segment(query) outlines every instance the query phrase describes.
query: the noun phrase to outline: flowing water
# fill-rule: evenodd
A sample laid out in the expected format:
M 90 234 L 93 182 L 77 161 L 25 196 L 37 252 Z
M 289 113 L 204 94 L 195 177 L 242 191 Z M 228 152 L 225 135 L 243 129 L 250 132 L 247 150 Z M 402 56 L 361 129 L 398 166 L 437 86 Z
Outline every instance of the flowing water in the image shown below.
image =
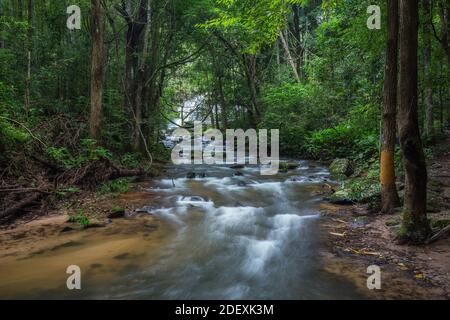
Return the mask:
M 261 176 L 258 167 L 248 166 L 239 170 L 224 166 L 179 166 L 170 168 L 166 178 L 152 182 L 147 191 L 154 200 L 139 211 L 153 214 L 169 226 L 164 239 L 158 249 L 146 254 L 145 247 L 139 246 L 139 255 L 127 249 L 126 253 L 118 259 L 102 263 L 114 267 L 108 280 L 88 285 L 75 294 L 62 287 L 42 292 L 34 291 L 32 296 L 58 298 L 165 299 L 344 299 L 361 298 L 353 286 L 344 280 L 323 271 L 319 257 L 321 247 L 318 224 L 320 218 L 319 207 L 322 198 L 317 192 L 329 177 L 328 170 L 320 165 L 300 160 L 298 169 L 273 176 Z M 196 173 L 196 179 L 188 179 L 187 174 Z M 89 240 L 82 244 L 89 247 Z M 125 265 L 117 265 L 125 259 Z

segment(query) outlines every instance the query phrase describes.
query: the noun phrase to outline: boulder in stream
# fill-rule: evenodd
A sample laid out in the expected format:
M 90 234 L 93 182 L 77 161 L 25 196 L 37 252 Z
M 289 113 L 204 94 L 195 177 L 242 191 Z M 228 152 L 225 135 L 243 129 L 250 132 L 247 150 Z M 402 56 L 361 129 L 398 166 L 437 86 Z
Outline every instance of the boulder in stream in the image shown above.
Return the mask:
M 339 179 L 345 179 L 345 178 L 350 176 L 354 173 L 354 169 L 352 164 L 350 160 L 348 159 L 335 159 L 330 166 L 330 172 L 333 177 Z

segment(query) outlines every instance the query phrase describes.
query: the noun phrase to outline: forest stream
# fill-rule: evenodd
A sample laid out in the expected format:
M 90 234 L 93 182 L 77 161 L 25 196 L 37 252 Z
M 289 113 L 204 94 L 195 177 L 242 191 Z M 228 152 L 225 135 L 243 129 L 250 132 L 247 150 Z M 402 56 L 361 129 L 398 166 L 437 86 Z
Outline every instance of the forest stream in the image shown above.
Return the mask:
M 322 198 L 317 191 L 329 177 L 328 169 L 316 163 L 300 161 L 296 170 L 274 176 L 261 176 L 258 167 L 247 166 L 240 169 L 233 169 L 227 166 L 179 166 L 170 168 L 165 178 L 149 182 L 147 192 L 154 199 L 133 218 L 117 220 L 105 227 L 57 236 L 52 249 L 33 253 L 24 258 L 13 255 L 0 265 L 0 279 L 8 279 L 0 285 L 1 297 L 39 298 L 148 299 L 341 299 L 362 298 L 353 285 L 344 279 L 328 273 L 322 268 L 319 256 L 322 249 L 319 234 L 320 206 Z M 69 291 L 66 287 L 66 267 L 73 264 L 82 267 L 82 290 Z M 152 232 L 141 231 L 144 223 Z M 194 174 L 196 179 L 187 179 Z

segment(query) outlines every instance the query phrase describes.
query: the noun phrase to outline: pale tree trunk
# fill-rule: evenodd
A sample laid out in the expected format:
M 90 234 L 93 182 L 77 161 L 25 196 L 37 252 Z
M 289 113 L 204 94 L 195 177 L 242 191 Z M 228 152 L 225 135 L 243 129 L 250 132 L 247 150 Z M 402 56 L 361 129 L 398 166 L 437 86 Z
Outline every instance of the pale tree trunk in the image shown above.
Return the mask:
M 396 122 L 397 100 L 397 74 L 398 70 L 397 66 L 398 58 L 398 41 L 399 9 L 397 0 L 388 0 L 388 36 L 386 53 L 384 89 L 383 131 L 383 135 L 381 151 L 380 168 L 381 195 L 382 199 L 382 212 L 390 214 L 394 213 L 395 208 L 399 207 L 400 203 L 396 187 L 395 168 L 395 164 L 394 160 L 396 139 Z
M 28 0 L 27 10 L 28 12 L 27 23 L 28 21 L 27 40 L 27 72 L 25 82 L 24 106 L 25 110 L 25 114 L 28 116 L 29 111 L 30 107 L 30 97 L 31 75 L 31 64 L 33 41 L 33 18 L 34 4 L 34 0 Z
M 300 80 L 304 80 L 305 74 L 303 69 L 304 65 L 303 57 L 304 53 L 304 49 L 302 43 L 301 31 L 300 26 L 300 21 L 301 9 L 299 4 L 295 4 L 292 6 L 293 12 L 293 32 L 296 44 L 295 45 L 296 62 L 297 70 Z
M 418 1 L 400 0 L 400 62 L 399 85 L 399 135 L 403 158 L 406 178 L 405 184 L 404 213 L 401 240 L 416 243 L 424 243 L 430 234 L 430 227 L 427 218 L 427 172 L 424 154 L 419 130 L 418 117 L 418 48 L 418 27 L 419 23 L 418 6 Z
M 424 93 L 425 115 L 425 134 L 428 140 L 432 140 L 434 135 L 434 122 L 433 99 L 432 81 L 431 62 L 431 52 L 432 48 L 431 37 L 431 28 L 432 16 L 430 0 L 423 0 L 424 18 L 423 24 L 424 44 L 424 50 L 423 54 L 424 62 L 425 86 Z
M 279 34 L 283 47 L 285 51 L 286 56 L 291 67 L 293 71 L 295 77 L 298 83 L 301 83 L 300 77 L 298 72 L 297 65 L 290 51 L 288 43 L 282 31 L 280 31 Z
M 91 107 L 89 123 L 89 131 L 91 139 L 100 140 L 101 128 L 102 105 L 103 91 L 104 65 L 104 44 L 103 40 L 104 36 L 103 15 L 103 9 L 101 4 L 101 0 L 91 0 L 91 18 L 92 28 L 91 32 L 92 42 L 91 65 L 91 74 L 90 103 Z

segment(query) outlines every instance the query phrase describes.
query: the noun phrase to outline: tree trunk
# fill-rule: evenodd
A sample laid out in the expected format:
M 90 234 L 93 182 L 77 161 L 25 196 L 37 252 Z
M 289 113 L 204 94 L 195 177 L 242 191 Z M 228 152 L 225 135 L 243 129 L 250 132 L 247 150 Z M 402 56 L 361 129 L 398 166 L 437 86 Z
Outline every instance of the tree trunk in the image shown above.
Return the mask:
M 101 3 L 101 0 L 91 0 L 91 18 L 92 28 L 91 32 L 92 38 L 91 69 L 91 86 L 90 99 L 91 107 L 89 125 L 89 131 L 91 139 L 100 140 L 103 90 L 104 64 L 104 46 L 103 39 L 104 35 L 103 16 L 103 11 Z
M 34 4 L 34 0 L 28 0 L 28 6 L 27 4 L 28 12 L 27 21 L 28 25 L 27 34 L 27 71 L 25 83 L 24 106 L 25 110 L 25 114 L 28 116 L 29 111 L 30 107 L 30 97 L 31 75 L 31 62 L 33 42 L 33 18 Z
M 439 39 L 443 49 L 447 56 L 447 126 L 450 127 L 450 48 L 449 44 L 450 34 L 450 23 L 449 19 L 450 15 L 450 5 L 445 0 L 439 1 L 439 14 L 441 26 L 441 39 Z
M 281 32 L 280 30 L 279 34 L 282 44 L 286 54 L 286 56 L 291 67 L 293 71 L 295 77 L 297 81 L 297 83 L 301 83 L 300 77 L 298 72 L 297 65 L 291 54 L 289 47 L 288 42 L 283 34 L 282 30 Z
M 399 11 L 397 0 L 388 0 L 388 36 L 386 52 L 385 74 L 384 87 L 383 135 L 381 153 L 380 174 L 382 205 L 382 212 L 390 214 L 394 213 L 395 208 L 399 207 L 400 203 L 396 187 L 395 168 L 394 160 L 396 139 L 396 121 L 397 99 L 397 74 L 398 70 L 397 66 L 398 58 L 398 29 L 399 19 L 398 15 Z
M 304 80 L 304 74 L 303 67 L 304 63 L 303 58 L 304 50 L 301 41 L 302 41 L 300 25 L 300 15 L 301 11 L 300 6 L 301 5 L 295 4 L 292 6 L 293 10 L 293 33 L 295 40 L 295 51 L 296 57 L 297 72 L 300 78 L 300 80 Z
M 148 0 L 143 3 L 146 7 L 146 18 L 141 22 L 145 23 L 143 36 L 142 43 L 142 48 L 137 70 L 135 90 L 134 98 L 135 122 L 134 143 L 133 147 L 134 151 L 139 152 L 144 151 L 144 135 L 142 131 L 143 117 L 143 99 L 144 95 L 143 92 L 146 80 L 147 63 L 148 51 L 148 39 L 150 31 L 148 17 L 150 9 L 149 7 Z
M 247 80 L 248 87 L 250 92 L 252 108 L 248 110 L 250 118 L 252 125 L 256 126 L 259 120 L 260 113 L 258 103 L 258 93 L 256 81 L 256 55 L 248 55 L 244 54 L 243 58 L 245 67 L 245 72 Z
M 423 24 L 424 44 L 424 65 L 425 83 L 424 94 L 425 116 L 425 133 L 428 140 L 432 140 L 434 136 L 434 122 L 433 99 L 432 81 L 431 62 L 431 52 L 432 48 L 431 37 L 431 30 L 432 16 L 430 0 L 423 0 L 424 18 Z
M 423 243 L 430 234 L 430 227 L 427 218 L 427 172 L 418 123 L 418 61 L 418 27 L 419 23 L 418 8 L 418 1 L 400 0 L 400 62 L 399 85 L 399 135 L 403 158 L 406 178 L 405 184 L 404 213 L 401 239 L 408 242 Z

